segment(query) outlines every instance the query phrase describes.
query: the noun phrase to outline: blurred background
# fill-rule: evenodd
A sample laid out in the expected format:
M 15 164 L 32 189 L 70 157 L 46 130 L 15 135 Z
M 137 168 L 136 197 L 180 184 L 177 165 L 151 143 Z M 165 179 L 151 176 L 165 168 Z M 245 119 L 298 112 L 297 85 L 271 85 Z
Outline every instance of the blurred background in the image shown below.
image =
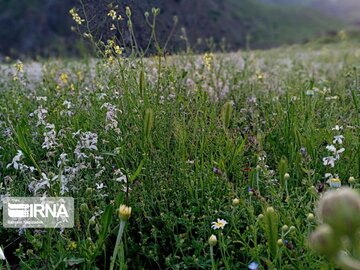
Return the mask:
M 80 56 L 89 52 L 78 34 L 74 29 L 76 25 L 73 21 L 68 11 L 75 6 L 80 16 L 84 18 L 83 7 L 85 8 L 90 27 L 95 37 L 104 41 L 113 34 L 111 29 L 112 21 L 108 14 L 109 10 L 114 9 L 125 18 L 125 6 L 129 6 L 132 11 L 135 33 L 140 45 L 145 47 L 151 32 L 147 26 L 144 17 L 144 12 L 149 11 L 151 16 L 151 7 L 157 7 L 161 10 L 157 20 L 156 31 L 161 43 L 165 43 L 174 25 L 173 17 L 178 16 L 178 22 L 167 48 L 170 53 L 185 49 L 189 46 L 199 52 L 210 49 L 221 50 L 219 49 L 234 50 L 248 48 L 268 48 L 285 44 L 302 43 L 321 38 L 330 38 L 337 35 L 341 29 L 351 29 L 355 32 L 360 23 L 360 0 L 146 0 L 85 0 L 81 3 L 77 0 L 0 0 L 0 57 L 56 57 L 63 56 L 67 57 Z M 126 20 L 120 22 L 126 40 Z M 82 33 L 87 29 L 80 29 Z

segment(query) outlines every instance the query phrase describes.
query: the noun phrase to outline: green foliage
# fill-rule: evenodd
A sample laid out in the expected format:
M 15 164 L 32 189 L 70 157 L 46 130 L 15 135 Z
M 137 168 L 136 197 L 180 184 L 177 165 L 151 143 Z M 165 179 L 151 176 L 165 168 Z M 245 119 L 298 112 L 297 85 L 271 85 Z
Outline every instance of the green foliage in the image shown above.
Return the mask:
M 61 231 L 53 229 L 19 231 L 0 227 L 1 245 L 12 268 L 25 269 L 109 269 L 120 223 L 117 212 L 120 204 L 132 206 L 132 212 L 124 230 L 113 268 L 144 269 L 211 269 L 212 265 L 208 240 L 213 233 L 219 242 L 213 247 L 213 264 L 219 269 L 246 269 L 251 262 L 257 262 L 260 269 L 318 269 L 335 266 L 325 258 L 313 254 L 307 244 L 308 235 L 317 227 L 312 214 L 323 192 L 332 189 L 324 175 L 328 173 L 339 176 L 342 185 L 359 189 L 360 170 L 359 117 L 359 65 L 360 53 L 353 39 L 323 46 L 319 43 L 264 51 L 251 51 L 226 54 L 214 54 L 212 61 L 202 55 L 187 54 L 143 59 L 115 57 L 112 62 L 108 59 L 66 60 L 53 60 L 40 63 L 41 74 L 34 74 L 36 63 L 24 63 L 24 72 L 15 72 L 10 64 L 0 68 L 0 142 L 0 196 L 25 196 L 59 195 L 75 197 L 75 227 Z M 323 158 L 332 154 L 325 147 L 331 144 L 345 148 L 333 166 L 324 166 Z M 219 218 L 228 222 L 223 228 L 215 230 L 211 226 Z M 342 145 L 333 142 L 334 135 L 344 135 Z M 284 177 L 286 172 L 290 174 L 289 182 Z M 277 211 L 264 211 L 270 206 Z M 287 194 L 284 198 L 284 183 Z M 17 156 L 20 149 L 24 154 Z

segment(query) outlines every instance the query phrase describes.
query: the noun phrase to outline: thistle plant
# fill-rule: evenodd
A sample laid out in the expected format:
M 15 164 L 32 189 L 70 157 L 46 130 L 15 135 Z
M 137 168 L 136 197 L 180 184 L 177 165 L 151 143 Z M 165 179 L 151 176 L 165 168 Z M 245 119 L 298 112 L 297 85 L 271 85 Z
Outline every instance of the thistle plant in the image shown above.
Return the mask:
M 268 207 L 264 213 L 264 217 L 262 220 L 268 247 L 268 253 L 269 257 L 271 260 L 275 260 L 277 255 L 278 247 L 278 226 L 279 220 L 278 216 L 273 207 Z
M 358 193 L 350 188 L 342 188 L 336 191 L 330 191 L 321 199 L 318 205 L 318 217 L 323 222 L 311 235 L 309 240 L 310 246 L 313 250 L 338 264 L 342 269 L 349 270 L 353 270 L 360 269 L 360 251 L 359 240 L 360 220 L 360 197 Z
M 229 128 L 232 115 L 233 109 L 233 102 L 231 101 L 227 101 L 223 106 L 221 112 L 221 118 L 223 123 L 224 129 L 225 129 Z

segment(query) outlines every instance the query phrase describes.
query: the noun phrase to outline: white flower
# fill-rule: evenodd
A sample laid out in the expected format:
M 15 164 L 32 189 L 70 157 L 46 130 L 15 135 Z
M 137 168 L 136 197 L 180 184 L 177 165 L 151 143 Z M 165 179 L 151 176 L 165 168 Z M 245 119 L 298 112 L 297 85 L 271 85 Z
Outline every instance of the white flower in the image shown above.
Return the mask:
M 6 260 L 6 258 L 3 251 L 1 247 L 0 248 L 0 260 Z
M 333 178 L 333 175 L 330 173 L 325 173 L 325 177 L 326 179 Z
M 339 131 L 343 129 L 343 126 L 336 125 L 334 128 L 331 129 L 334 130 Z
M 102 183 L 96 183 L 96 188 L 99 190 L 107 187 Z
M 340 148 L 342 149 L 337 150 L 335 146 L 331 145 L 329 145 L 325 148 L 329 151 L 332 152 L 335 156 L 335 160 L 338 160 L 340 158 L 340 154 L 342 154 L 345 150 L 345 148 Z
M 10 164 L 9 164 L 5 167 L 8 168 L 12 166 L 14 167 L 14 169 L 18 170 L 21 166 L 21 164 L 19 164 L 20 161 L 23 156 L 24 156 L 21 150 L 18 150 L 17 153 Z
M 343 143 L 344 137 L 343 135 L 336 135 L 338 136 L 334 136 L 334 138 L 333 143 L 336 144 L 336 143 L 341 144 Z
M 323 165 L 327 166 L 331 165 L 329 166 L 334 167 L 336 159 L 332 156 L 328 156 L 330 157 L 324 157 L 323 160 Z
M 216 222 L 212 222 L 212 224 L 211 228 L 215 230 L 218 229 L 223 229 L 228 222 L 223 219 L 219 219 L 219 217 Z
M 340 154 L 342 154 L 345 150 L 345 148 L 342 148 L 338 150 L 335 152 L 335 158 L 338 160 L 340 158 Z
M 315 92 L 312 90 L 307 90 L 305 94 L 308 96 L 314 96 Z
M 327 145 L 329 146 L 326 146 L 326 149 L 331 152 L 336 153 L 337 150 L 336 150 L 335 146 L 331 145 Z

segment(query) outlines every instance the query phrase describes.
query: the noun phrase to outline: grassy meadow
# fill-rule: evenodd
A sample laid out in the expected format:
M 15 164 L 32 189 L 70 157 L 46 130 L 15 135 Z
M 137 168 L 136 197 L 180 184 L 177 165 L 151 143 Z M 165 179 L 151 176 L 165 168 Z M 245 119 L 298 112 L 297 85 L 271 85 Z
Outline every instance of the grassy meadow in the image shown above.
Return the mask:
M 336 189 L 340 185 L 360 189 L 360 93 L 359 86 L 360 50 L 357 42 L 345 41 L 326 45 L 319 44 L 285 47 L 264 51 L 243 51 L 232 53 L 181 54 L 174 56 L 147 58 L 114 58 L 110 60 L 51 60 L 35 63 L 14 62 L 0 66 L 0 194 L 2 198 L 26 196 L 73 197 L 75 201 L 75 227 L 70 229 L 6 229 L 0 226 L 0 243 L 7 261 L 0 261 L 5 269 L 294 269 L 337 269 L 334 262 L 312 251 L 308 243 L 309 235 L 320 223 L 316 210 L 317 203 L 326 191 Z M 343 245 L 345 250 L 359 256 L 358 242 L 351 251 L 345 238 Z M 121 205 L 131 206 L 131 212 L 123 213 L 120 219 L 117 211 Z M 116 243 L 119 226 L 124 230 L 121 243 Z

